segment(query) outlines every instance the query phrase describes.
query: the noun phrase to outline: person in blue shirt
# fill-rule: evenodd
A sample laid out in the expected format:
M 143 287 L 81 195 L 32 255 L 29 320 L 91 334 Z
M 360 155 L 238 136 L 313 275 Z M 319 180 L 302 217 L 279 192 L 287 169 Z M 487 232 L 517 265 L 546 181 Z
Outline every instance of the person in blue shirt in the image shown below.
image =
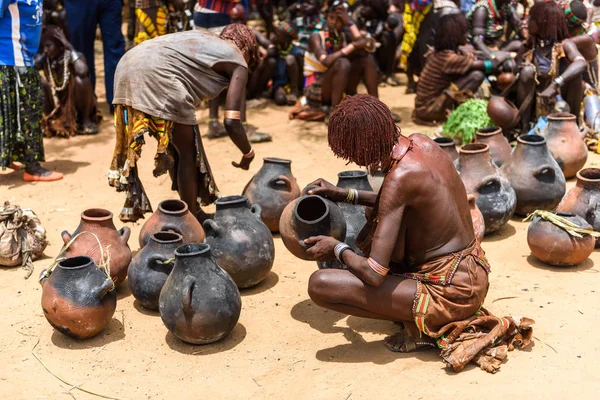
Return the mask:
M 63 178 L 63 174 L 45 169 L 40 164 L 44 159 L 43 136 L 41 128 L 41 122 L 43 114 L 43 95 L 40 77 L 34 65 L 34 58 L 39 46 L 42 24 L 42 0 L 0 0 L 0 168 L 3 170 L 7 168 L 20 169 L 22 164 L 25 168 L 24 181 L 55 181 Z

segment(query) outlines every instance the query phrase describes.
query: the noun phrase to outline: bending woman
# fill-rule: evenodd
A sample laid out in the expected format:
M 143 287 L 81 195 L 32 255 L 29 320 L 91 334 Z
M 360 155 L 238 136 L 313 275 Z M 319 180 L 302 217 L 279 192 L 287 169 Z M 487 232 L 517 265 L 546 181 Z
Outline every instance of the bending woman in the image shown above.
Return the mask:
M 126 203 L 120 217 L 124 221 L 135 221 L 152 209 L 139 179 L 136 163 L 140 156 L 145 134 L 155 137 L 159 142 L 155 162 L 154 177 L 170 171 L 174 189 L 178 191 L 181 199 L 187 203 L 191 213 L 202 221 L 206 216 L 197 204 L 208 205 L 217 200 L 218 192 L 202 144 L 195 116 L 195 109 L 202 101 L 216 98 L 223 90 L 227 89 L 225 118 L 224 123 L 230 138 L 243 154 L 240 163 L 232 162 L 235 167 L 247 170 L 254 157 L 254 153 L 248 140 L 240 119 L 240 111 L 248 76 L 248 65 L 255 63 L 257 57 L 255 36 L 249 27 L 237 24 L 227 26 L 218 37 L 213 34 L 193 31 L 172 34 L 145 41 L 128 52 L 121 60 L 117 68 L 115 79 L 115 122 L 117 137 L 116 148 L 108 176 L 110 185 L 116 187 L 118 191 L 127 191 Z

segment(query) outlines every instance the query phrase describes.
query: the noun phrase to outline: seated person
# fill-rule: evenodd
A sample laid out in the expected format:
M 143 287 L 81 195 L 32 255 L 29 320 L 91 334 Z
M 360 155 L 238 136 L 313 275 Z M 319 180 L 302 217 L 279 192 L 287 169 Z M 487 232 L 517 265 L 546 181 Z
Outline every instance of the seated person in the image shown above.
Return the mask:
M 511 39 L 502 41 L 506 33 L 504 27 L 505 23 L 509 23 L 509 28 L 522 38 L 526 35 L 522 31 L 521 22 L 510 0 L 478 0 L 466 16 L 469 22 L 471 42 L 475 49 L 481 51 L 486 57 L 490 58 L 494 50 L 500 50 L 512 52 L 517 51 L 521 45 L 521 40 L 517 39 Z
M 417 86 L 417 92 L 413 114 L 413 119 L 416 123 L 427 124 L 443 122 L 456 104 L 470 98 L 477 90 L 485 78 L 484 71 L 490 72 L 511 56 L 505 52 L 498 52 L 494 59 L 482 61 L 476 59 L 472 53 L 463 53 L 458 48 L 466 44 L 468 31 L 468 24 L 462 13 L 453 13 L 441 17 L 437 28 L 434 47 L 435 51 L 427 57 L 424 68 Z
M 572 114 L 579 115 L 584 93 L 584 88 L 582 82 L 582 73 L 586 70 L 587 62 L 574 41 L 570 39 L 565 16 L 562 8 L 554 2 L 542 2 L 536 4 L 531 8 L 529 18 L 529 39 L 521 52 L 519 59 L 522 63 L 517 89 L 517 104 L 521 121 L 521 130 L 524 135 L 529 131 L 531 123 L 535 123 L 539 116 L 544 116 L 553 111 L 558 93 L 568 103 Z M 535 116 L 534 109 L 540 114 Z
M 51 25 L 43 29 L 40 45 L 40 52 L 36 57 L 36 66 L 38 70 L 43 70 L 45 78 L 42 82 L 45 94 L 44 109 L 44 116 L 42 120 L 42 128 L 46 136 L 58 136 L 69 137 L 79 133 L 86 134 L 98 134 L 96 100 L 90 79 L 89 71 L 84 57 L 81 53 L 76 52 L 60 27 Z
M 320 12 L 322 4 L 322 0 L 306 0 L 292 3 L 287 9 L 285 13 L 279 19 L 283 21 L 293 22 L 297 28 L 300 47 L 304 50 L 308 49 L 309 39 L 313 33 L 321 31 L 325 26 L 325 22 Z
M 304 239 L 313 260 L 326 261 L 337 257 L 348 269 L 322 269 L 313 273 L 308 284 L 308 294 L 317 305 L 339 312 L 360 317 L 401 322 L 406 330 L 386 339 L 386 344 L 392 351 L 407 352 L 418 349 L 439 346 L 443 348 L 460 333 L 475 315 L 490 315 L 481 308 L 488 291 L 488 275 L 490 268 L 483 251 L 475 238 L 465 187 L 451 161 L 429 137 L 419 134 L 406 137 L 401 134 L 385 104 L 372 96 L 358 95 L 349 97 L 338 106 L 331 116 L 328 127 L 328 142 L 335 155 L 363 167 L 381 166 L 386 175 L 379 193 L 339 188 L 321 179 L 313 183 L 318 186 L 308 193 L 324 196 L 335 202 L 348 201 L 373 208 L 370 218 L 358 237 L 357 244 L 366 257 L 356 254 L 345 244 L 331 237 L 319 236 Z M 459 360 L 456 364 L 444 357 L 457 370 L 495 341 L 483 341 L 470 349 L 473 353 Z M 450 350 L 465 355 L 461 346 L 455 346 Z

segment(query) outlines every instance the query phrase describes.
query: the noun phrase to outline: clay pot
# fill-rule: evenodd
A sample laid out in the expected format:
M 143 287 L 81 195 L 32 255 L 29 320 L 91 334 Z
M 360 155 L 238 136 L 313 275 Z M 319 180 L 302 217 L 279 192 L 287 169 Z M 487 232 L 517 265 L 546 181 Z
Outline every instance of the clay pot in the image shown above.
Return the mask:
M 515 213 L 519 215 L 524 216 L 536 210 L 553 210 L 561 200 L 566 190 L 564 174 L 548 150 L 545 139 L 537 135 L 523 135 L 516 139 L 518 143 L 511 156 L 502 167 L 502 172 L 506 175 L 517 195 L 517 205 Z
M 546 128 L 540 133 L 546 140 L 547 145 L 552 155 L 562 170 L 566 179 L 576 176 L 575 175 L 585 164 L 588 157 L 588 149 L 583 139 L 585 134 L 580 131 L 577 125 L 575 116 L 567 113 L 556 113 L 548 115 L 548 122 Z
M 456 145 L 453 139 L 448 137 L 437 137 L 433 139 L 448 155 L 451 159 L 453 163 L 454 162 L 458 159 L 458 152 L 456 148 Z
M 539 217 L 535 217 L 528 228 L 527 237 L 528 244 L 533 255 L 543 262 L 555 266 L 569 266 L 576 265 L 586 260 L 594 250 L 596 239 L 592 236 L 588 235 L 584 235 L 580 238 L 572 236 L 563 229 Z M 574 214 L 564 213 L 559 212 L 558 215 L 584 229 L 591 229 L 591 225 L 583 218 Z
M 367 222 L 367 218 L 365 214 L 366 207 L 359 205 L 355 205 L 342 202 L 336 203 L 340 208 L 344 216 L 346 223 L 346 234 L 345 243 L 349 245 L 357 254 L 362 254 L 356 245 L 356 238 Z M 336 186 L 342 188 L 369 191 L 373 191 L 368 179 L 368 172 L 358 170 L 356 171 L 345 171 L 338 174 L 338 181 Z M 319 268 L 330 268 L 345 269 L 345 267 L 336 259 L 325 262 L 317 262 Z
M 246 288 L 256 285 L 266 278 L 273 266 L 275 251 L 272 235 L 267 226 L 262 222 L 260 206 L 256 204 L 251 207 L 246 196 L 228 196 L 216 201 L 216 212 L 213 220 L 207 220 L 203 223 L 206 233 L 206 243 L 210 245 L 212 254 L 218 265 L 224 269 L 232 278 L 239 288 Z
M 260 170 L 256 173 L 252 179 L 246 186 L 243 192 L 247 197 L 251 204 L 257 204 L 261 207 L 262 213 L 262 220 L 272 232 L 278 232 L 279 228 L 279 220 L 284 209 L 290 202 L 300 196 L 300 190 L 295 177 L 291 174 L 291 160 L 275 158 L 264 158 L 264 163 Z
M 500 96 L 492 96 L 487 105 L 487 112 L 491 120 L 498 126 L 504 130 L 508 130 L 517 124 L 518 112 L 518 108 L 511 102 L 505 98 Z
M 65 335 L 75 339 L 84 339 L 92 337 L 102 332 L 111 320 L 116 308 L 117 297 L 113 281 L 107 276 L 105 272 L 97 267 L 92 258 L 85 256 L 78 256 L 64 259 L 48 276 L 45 269 L 41 274 L 40 281 L 42 288 L 41 305 L 46 318 L 53 327 Z
M 485 220 L 485 233 L 490 233 L 498 230 L 512 217 L 516 206 L 516 194 L 508 180 L 496 165 L 492 161 L 488 145 L 481 143 L 473 143 L 464 146 L 460 149 L 459 158 L 456 165 L 467 192 L 475 196 L 475 201 Z
M 188 206 L 184 201 L 176 199 L 162 201 L 159 205 L 157 211 L 147 220 L 140 231 L 139 240 L 140 248 L 144 247 L 150 239 L 151 234 L 162 231 L 171 231 L 180 234 L 183 238 L 183 244 L 204 242 L 205 234 L 201 224 L 188 210 Z
M 299 198 L 288 204 L 281 216 L 279 231 L 284 244 L 291 253 L 300 259 L 307 260 L 312 259 L 305 253 L 309 246 L 305 245 L 303 241 L 309 237 L 322 235 L 336 238 L 337 240 L 344 241 L 346 236 L 346 221 L 341 209 L 334 203 L 329 200 L 319 196 L 313 195 L 307 195 Z
M 98 238 L 102 246 L 102 251 L 105 258 L 110 253 L 110 274 L 116 286 L 127 277 L 127 270 L 132 258 L 132 254 L 127 242 L 131 233 L 130 228 L 126 227 L 117 230 L 113 222 L 113 215 L 110 211 L 97 208 L 86 210 L 82 213 L 80 223 L 76 230 L 71 235 L 66 231 L 62 231 L 62 239 L 66 245 L 72 238 L 77 237 L 66 251 L 65 257 L 86 256 L 90 256 L 97 265 L 101 263 L 101 253 L 97 238 Z M 93 234 L 81 233 L 83 232 L 89 232 Z
M 231 277 L 221 268 L 217 265 L 211 255 L 210 245 L 195 243 L 183 245 L 175 250 L 175 264 L 173 269 L 162 289 L 159 300 L 159 309 L 162 321 L 173 335 L 185 342 L 193 344 L 207 344 L 220 340 L 229 334 L 237 323 L 241 310 L 241 299 L 239 291 Z
M 484 216 L 476 205 L 475 196 L 469 193 L 468 199 L 473 226 L 476 240 L 481 243 L 484 237 L 485 233 L 485 223 Z
M 568 192 L 557 207 L 557 211 L 575 214 L 582 217 L 592 226 L 594 231 L 600 231 L 600 168 L 585 168 L 578 172 L 576 185 Z
M 159 297 L 161 290 L 173 268 L 174 250 L 183 244 L 183 238 L 180 234 L 173 232 L 156 232 L 151 235 L 148 244 L 139 251 L 133 259 L 128 270 L 128 282 L 131 292 L 136 299 L 143 307 L 154 310 L 158 310 L 159 306 Z
M 497 85 L 499 90 L 503 90 L 507 88 L 513 81 L 516 77 L 514 73 L 510 72 L 503 72 L 498 75 L 497 80 Z
M 502 133 L 501 129 L 497 127 L 486 127 L 478 130 L 477 129 L 475 142 L 480 143 L 488 144 L 491 157 L 495 164 L 499 167 L 509 158 L 512 151 L 512 148 L 506 138 Z

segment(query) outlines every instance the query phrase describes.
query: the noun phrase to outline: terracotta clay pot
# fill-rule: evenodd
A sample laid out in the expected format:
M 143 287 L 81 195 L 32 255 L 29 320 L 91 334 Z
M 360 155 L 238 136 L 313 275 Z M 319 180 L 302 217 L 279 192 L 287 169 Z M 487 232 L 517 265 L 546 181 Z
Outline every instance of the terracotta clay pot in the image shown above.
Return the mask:
M 582 217 L 592 226 L 594 231 L 600 231 L 600 168 L 585 168 L 578 172 L 576 185 L 568 192 L 557 207 L 557 211 L 575 214 Z
M 71 235 L 66 231 L 62 231 L 62 239 L 66 245 L 72 238 L 77 237 L 67 250 L 65 254 L 66 257 L 85 256 L 90 256 L 97 265 L 101 263 L 101 253 L 96 236 L 102 245 L 102 251 L 105 257 L 110 253 L 110 274 L 116 285 L 122 282 L 127 276 L 127 270 L 132 258 L 132 254 L 127 242 L 131 233 L 130 228 L 126 227 L 117 230 L 113 222 L 113 215 L 110 211 L 97 208 L 86 210 L 82 213 L 80 223 L 76 230 Z M 89 232 L 93 234 L 81 233 L 83 232 Z
M 502 167 L 502 172 L 506 175 L 517 195 L 517 206 L 515 212 L 518 215 L 524 216 L 536 210 L 553 210 L 561 200 L 566 190 L 564 174 L 548 150 L 545 139 L 537 135 L 522 135 L 517 139 L 518 143 L 511 156 Z
M 592 236 L 583 234 L 581 238 L 572 236 L 563 229 L 539 217 L 535 217 L 528 228 L 527 237 L 528 244 L 533 255 L 543 262 L 555 266 L 569 266 L 576 265 L 586 260 L 594 250 L 596 239 Z M 584 229 L 591 229 L 591 225 L 581 217 L 574 214 L 564 213 L 559 212 L 558 215 Z
M 567 179 L 575 176 L 578 171 L 585 165 L 588 157 L 588 150 L 584 140 L 585 133 L 581 132 L 577 125 L 575 116 L 567 113 L 556 113 L 548 115 L 548 124 L 541 134 L 546 140 L 548 148 L 562 170 Z
M 162 201 L 159 205 L 157 211 L 147 220 L 140 231 L 139 240 L 140 248 L 144 247 L 150 239 L 151 234 L 162 231 L 171 231 L 180 234 L 183 238 L 183 243 L 200 243 L 204 241 L 205 237 L 205 233 L 200 223 L 195 216 L 190 213 L 187 205 L 184 201 L 176 199 Z
M 140 303 L 143 307 L 154 310 L 158 310 L 159 304 L 159 295 L 173 267 L 173 261 L 175 249 L 183 244 L 183 237 L 175 232 L 157 232 L 151 234 L 149 243 L 139 251 L 133 259 L 128 270 L 128 284 L 133 295 Z
M 437 137 L 432 139 L 446 152 L 454 163 L 458 158 L 458 152 L 456 148 L 456 145 L 453 139 L 448 137 Z
M 496 96 L 492 96 L 487 105 L 487 112 L 491 120 L 498 126 L 504 130 L 508 130 L 517 124 L 518 109 L 515 105 L 504 97 Z
M 260 206 L 256 204 L 251 207 L 246 196 L 228 196 L 216 201 L 216 212 L 213 220 L 206 220 L 203 224 L 206 234 L 206 243 L 210 245 L 212 253 L 218 265 L 228 273 L 239 288 L 246 288 L 256 285 L 266 278 L 272 268 L 275 255 L 273 237 L 267 226 L 262 222 Z
M 476 240 L 481 243 L 484 237 L 485 233 L 485 223 L 484 216 L 476 205 L 475 196 L 469 193 L 468 197 L 470 212 L 474 230 Z
M 478 143 L 488 144 L 491 157 L 495 164 L 499 167 L 509 158 L 512 151 L 512 148 L 506 138 L 502 133 L 501 129 L 497 127 L 486 127 L 478 130 L 477 129 L 475 141 Z
M 241 299 L 239 291 L 231 277 L 221 268 L 215 262 L 211 254 L 210 246 L 206 244 L 195 243 L 181 246 L 175 250 L 175 265 L 160 294 L 159 303 L 159 309 L 162 321 L 173 335 L 185 342 L 193 344 L 207 344 L 220 340 L 229 334 L 237 323 L 241 310 Z
M 42 296 L 41 303 L 44 315 L 50 324 L 56 329 L 67 336 L 77 339 L 84 339 L 92 337 L 102 332 L 111 320 L 116 308 L 116 294 L 114 283 L 103 270 L 99 269 L 91 258 L 86 256 L 78 256 L 65 259 L 59 263 L 47 278 L 46 270 L 42 271 L 40 282 L 42 286 Z
M 485 232 L 490 233 L 498 230 L 513 216 L 517 202 L 515 192 L 508 180 L 496 165 L 492 161 L 489 151 L 489 146 L 482 143 L 474 143 L 463 146 L 460 150 L 459 158 L 456 165 L 467 192 L 474 195 L 476 204 L 485 219 Z
M 307 195 L 299 198 L 290 203 L 285 209 L 281 217 L 279 230 L 284 244 L 289 251 L 298 258 L 305 260 L 312 259 L 305 253 L 309 247 L 303 241 L 309 237 L 322 235 L 325 236 L 331 236 L 343 242 L 346 236 L 346 221 L 340 208 L 334 203 L 329 200 L 319 196 L 313 195 Z
M 346 234 L 345 243 L 349 245 L 356 253 L 362 255 L 362 252 L 356 247 L 356 238 L 367 222 L 367 218 L 365 214 L 366 207 L 359 205 L 355 205 L 342 202 L 337 202 L 344 216 L 346 223 Z M 369 191 L 373 191 L 368 179 L 368 175 L 366 171 L 346 171 L 338 173 L 338 181 L 336 186 L 342 188 Z M 325 262 L 317 262 L 319 268 L 330 268 L 345 269 L 345 267 L 336 259 Z
M 245 187 L 243 194 L 247 196 L 252 205 L 257 204 L 261 207 L 262 213 L 262 220 L 272 232 L 278 232 L 279 228 L 279 220 L 284 209 L 290 202 L 300 196 L 300 189 L 291 171 L 291 160 L 275 158 L 264 158 L 264 164 Z
M 497 85 L 499 90 L 503 90 L 507 88 L 513 81 L 516 77 L 514 73 L 510 72 L 503 72 L 498 75 L 497 80 Z

